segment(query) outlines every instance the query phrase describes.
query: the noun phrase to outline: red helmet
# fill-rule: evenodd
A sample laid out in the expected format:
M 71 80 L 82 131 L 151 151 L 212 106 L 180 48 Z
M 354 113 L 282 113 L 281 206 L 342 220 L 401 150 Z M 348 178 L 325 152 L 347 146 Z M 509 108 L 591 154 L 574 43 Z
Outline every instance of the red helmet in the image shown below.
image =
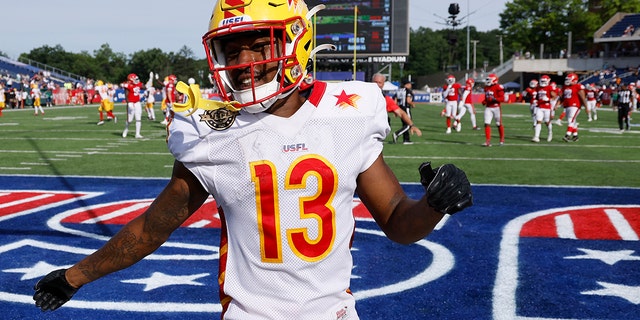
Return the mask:
M 573 73 L 570 73 L 566 76 L 564 84 L 568 86 L 569 85 L 575 84 L 577 83 L 579 79 L 577 74 Z
M 475 83 L 475 80 L 472 78 L 470 78 L 466 80 L 466 84 L 469 86 L 473 87 Z
M 550 77 L 547 75 L 542 75 L 540 79 L 540 87 L 545 87 L 549 85 L 551 81 Z
M 488 86 L 494 85 L 497 84 L 499 79 L 497 75 L 493 73 L 492 73 L 488 75 L 485 80 L 485 85 Z
M 538 85 L 538 80 L 536 79 L 532 79 L 529 84 L 529 87 L 534 88 L 536 88 Z
M 127 80 L 134 83 L 138 83 L 139 81 L 139 77 L 134 73 L 132 73 L 127 76 Z
M 168 81 L 172 83 L 176 83 L 177 82 L 177 78 L 174 74 L 170 74 L 167 78 Z
M 456 81 L 455 76 L 451 75 L 449 75 L 446 79 L 446 83 L 449 85 L 451 85 L 455 83 Z

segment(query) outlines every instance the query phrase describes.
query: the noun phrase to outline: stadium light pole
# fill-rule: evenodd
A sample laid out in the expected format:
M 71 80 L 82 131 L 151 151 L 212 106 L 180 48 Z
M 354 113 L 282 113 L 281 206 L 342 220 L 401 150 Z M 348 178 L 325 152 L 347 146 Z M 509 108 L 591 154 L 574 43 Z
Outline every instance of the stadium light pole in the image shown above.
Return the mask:
M 356 81 L 356 67 L 357 59 L 356 61 L 357 53 L 357 19 L 358 7 L 356 4 L 354 7 L 354 41 L 353 46 L 354 44 L 353 57 L 353 71 L 352 80 Z
M 469 0 L 467 0 L 467 39 L 466 43 L 467 47 L 466 46 L 467 52 L 466 66 L 467 72 L 467 78 L 469 78 L 469 74 L 470 58 L 470 31 L 469 14 L 470 16 L 469 9 L 470 11 L 469 4 Z M 475 70 L 475 65 L 474 68 Z
M 473 67 L 475 73 L 476 67 L 476 46 L 479 41 L 480 40 L 473 40 L 470 42 L 473 42 Z

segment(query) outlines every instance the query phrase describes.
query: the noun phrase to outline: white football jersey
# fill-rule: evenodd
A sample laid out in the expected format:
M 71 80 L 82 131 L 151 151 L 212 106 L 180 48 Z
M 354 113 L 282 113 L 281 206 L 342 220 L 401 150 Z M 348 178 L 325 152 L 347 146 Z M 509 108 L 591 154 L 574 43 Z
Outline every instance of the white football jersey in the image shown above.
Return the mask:
M 358 319 L 354 299 L 349 290 L 352 262 L 350 248 L 355 226 L 352 209 L 357 176 L 368 168 L 382 152 L 384 139 L 389 131 L 385 100 L 376 84 L 359 82 L 326 83 L 317 81 L 308 99 L 293 116 L 284 118 L 265 113 L 252 114 L 241 110 L 235 118 L 228 110 L 208 111 L 199 110 L 189 117 L 177 112 L 169 127 L 168 146 L 175 158 L 185 164 L 217 201 L 222 221 L 222 237 L 220 245 L 220 289 L 225 319 Z
M 109 98 L 108 89 L 109 91 L 108 86 L 103 84 L 104 85 L 96 86 L 95 85 L 95 90 L 97 91 L 100 96 L 101 100 L 104 100 Z

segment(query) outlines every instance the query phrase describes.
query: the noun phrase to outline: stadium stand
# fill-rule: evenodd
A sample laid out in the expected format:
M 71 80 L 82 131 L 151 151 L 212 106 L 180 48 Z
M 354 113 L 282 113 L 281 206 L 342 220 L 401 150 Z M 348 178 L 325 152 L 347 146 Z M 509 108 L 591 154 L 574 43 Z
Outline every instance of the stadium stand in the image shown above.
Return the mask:
M 611 27 L 603 33 L 602 37 L 606 38 L 617 37 L 630 36 L 634 34 L 634 32 L 629 33 L 631 34 L 625 34 L 629 26 L 633 26 L 633 30 L 637 32 L 640 25 L 640 14 L 628 14 L 623 16 L 621 20 L 617 22 Z
M 65 72 L 43 64 L 38 64 L 43 67 L 38 67 L 4 57 L 0 56 L 0 70 L 3 74 L 7 74 L 15 79 L 17 74 L 33 76 L 37 74 L 45 71 L 50 74 L 49 78 L 55 82 L 61 84 L 68 82 L 75 83 L 83 81 L 82 77 L 78 76 L 74 77 L 69 73 L 65 73 L 69 75 L 64 75 Z

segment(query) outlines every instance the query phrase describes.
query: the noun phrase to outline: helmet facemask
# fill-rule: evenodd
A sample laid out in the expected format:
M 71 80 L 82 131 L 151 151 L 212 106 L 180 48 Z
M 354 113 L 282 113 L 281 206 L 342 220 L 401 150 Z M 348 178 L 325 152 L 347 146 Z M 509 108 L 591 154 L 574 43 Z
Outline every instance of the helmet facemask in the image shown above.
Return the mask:
M 252 113 L 262 112 L 270 108 L 277 100 L 287 96 L 297 87 L 306 72 L 300 62 L 303 57 L 297 57 L 295 50 L 299 38 L 309 31 L 300 17 L 296 17 L 286 20 L 236 23 L 232 26 L 225 26 L 211 30 L 203 38 L 214 81 L 224 99 L 238 101 L 238 106 Z M 227 65 L 246 50 L 250 51 L 251 61 L 239 61 L 239 64 Z M 238 37 L 245 37 L 255 39 L 248 45 L 238 46 Z M 294 35 L 292 39 L 287 31 Z

